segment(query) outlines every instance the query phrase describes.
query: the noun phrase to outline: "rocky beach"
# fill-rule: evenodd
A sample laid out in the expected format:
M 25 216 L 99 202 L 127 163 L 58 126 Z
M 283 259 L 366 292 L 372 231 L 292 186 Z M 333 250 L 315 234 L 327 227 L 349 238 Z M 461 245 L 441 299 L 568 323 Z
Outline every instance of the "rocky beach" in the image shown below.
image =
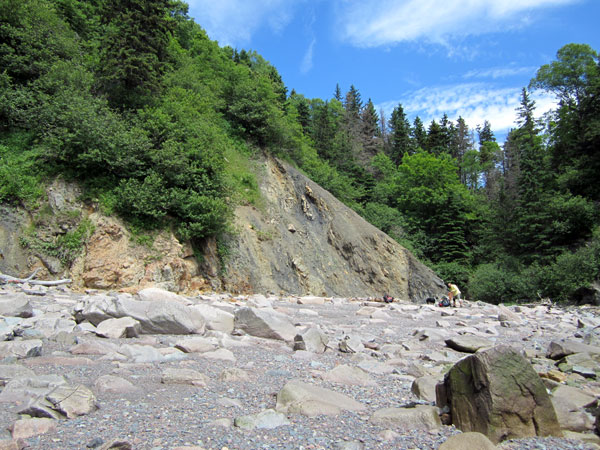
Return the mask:
M 66 288 L 5 284 L 0 287 L 0 449 L 146 449 L 150 450 L 203 449 L 426 449 L 479 448 L 560 450 L 600 448 L 595 415 L 600 387 L 596 377 L 600 370 L 600 319 L 597 307 L 564 307 L 548 304 L 507 306 L 464 301 L 458 308 L 419 304 L 400 299 L 388 304 L 366 298 L 208 294 L 187 297 L 151 287 L 135 294 L 101 291 L 73 292 Z M 519 416 L 520 437 L 513 426 L 501 436 L 473 432 L 484 429 L 456 408 L 469 408 L 469 399 L 458 401 L 459 391 L 450 392 L 452 404 L 442 404 L 439 384 L 452 391 L 451 369 L 468 358 L 480 358 L 471 363 L 492 393 L 488 422 L 494 424 L 494 408 L 501 408 L 504 424 Z M 506 353 L 519 360 L 519 374 L 527 374 L 530 385 L 542 386 L 531 412 L 522 400 L 536 389 L 522 389 L 522 395 L 510 401 L 511 382 L 495 380 L 502 375 L 490 370 L 496 360 L 501 367 Z M 486 416 L 480 398 L 474 408 L 480 418 Z M 536 407 L 550 424 L 544 429 Z M 512 403 L 509 408 L 496 402 L 504 397 Z M 534 425 L 526 427 L 530 415 Z

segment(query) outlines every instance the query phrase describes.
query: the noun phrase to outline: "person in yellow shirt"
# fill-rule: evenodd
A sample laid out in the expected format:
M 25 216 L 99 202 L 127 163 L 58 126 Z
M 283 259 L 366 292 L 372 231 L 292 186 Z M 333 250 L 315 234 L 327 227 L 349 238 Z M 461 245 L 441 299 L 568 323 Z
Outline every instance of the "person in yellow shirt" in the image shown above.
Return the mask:
M 458 285 L 456 285 L 452 283 L 448 283 L 449 292 L 448 295 L 453 307 L 456 307 L 456 302 L 458 298 L 459 306 L 461 306 L 461 292 L 457 286 Z

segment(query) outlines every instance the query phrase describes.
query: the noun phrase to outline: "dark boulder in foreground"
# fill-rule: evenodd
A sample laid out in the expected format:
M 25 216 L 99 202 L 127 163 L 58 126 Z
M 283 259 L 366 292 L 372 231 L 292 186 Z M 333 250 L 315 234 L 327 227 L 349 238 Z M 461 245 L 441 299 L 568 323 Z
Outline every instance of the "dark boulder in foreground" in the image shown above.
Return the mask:
M 437 394 L 437 402 L 440 407 L 449 406 L 453 425 L 465 432 L 479 432 L 486 435 L 494 443 L 509 439 L 538 436 L 563 436 L 553 405 L 542 381 L 529 362 L 516 350 L 507 346 L 498 346 L 476 353 L 459 361 L 446 375 L 443 383 L 438 385 Z

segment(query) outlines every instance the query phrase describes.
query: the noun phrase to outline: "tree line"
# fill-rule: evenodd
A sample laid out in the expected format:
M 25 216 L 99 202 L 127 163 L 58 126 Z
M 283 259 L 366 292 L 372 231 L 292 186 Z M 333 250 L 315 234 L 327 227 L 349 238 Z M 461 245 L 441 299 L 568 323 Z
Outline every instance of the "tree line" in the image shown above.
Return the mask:
M 229 234 L 233 208 L 240 202 L 254 202 L 258 187 L 248 161 L 257 153 L 266 152 L 289 160 L 373 224 L 406 246 L 447 280 L 466 286 L 472 297 L 494 302 L 551 297 L 557 300 L 573 299 L 599 275 L 598 199 L 600 192 L 595 176 L 600 173 L 598 92 L 600 80 L 597 52 L 585 44 L 568 44 L 559 50 L 555 61 L 542 67 L 520 97 L 519 120 L 501 147 L 496 141 L 489 121 L 471 131 L 463 119 L 450 120 L 446 115 L 425 125 L 418 116 L 411 123 L 399 103 L 388 119 L 352 85 L 344 95 L 337 85 L 330 99 L 309 99 L 286 87 L 276 68 L 254 51 L 219 46 L 188 15 L 187 3 L 169 0 L 0 0 L 0 200 L 37 208 L 44 182 L 58 175 L 81 182 L 88 200 L 98 202 L 105 212 L 119 214 L 138 228 L 172 227 L 180 237 L 201 246 L 204 239 Z M 542 89 L 556 94 L 560 107 L 541 122 L 536 118 L 531 89 Z

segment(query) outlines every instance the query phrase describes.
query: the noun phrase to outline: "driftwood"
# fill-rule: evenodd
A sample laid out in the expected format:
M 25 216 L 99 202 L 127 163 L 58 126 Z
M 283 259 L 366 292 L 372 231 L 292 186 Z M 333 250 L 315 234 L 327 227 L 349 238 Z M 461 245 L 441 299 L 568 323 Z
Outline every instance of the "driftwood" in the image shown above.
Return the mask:
M 36 269 L 29 277 L 25 278 L 18 278 L 7 275 L 0 273 L 0 284 L 12 283 L 17 284 L 25 284 L 45 286 L 55 286 L 72 283 L 72 279 L 52 280 L 34 280 L 33 278 L 36 276 L 39 269 Z

